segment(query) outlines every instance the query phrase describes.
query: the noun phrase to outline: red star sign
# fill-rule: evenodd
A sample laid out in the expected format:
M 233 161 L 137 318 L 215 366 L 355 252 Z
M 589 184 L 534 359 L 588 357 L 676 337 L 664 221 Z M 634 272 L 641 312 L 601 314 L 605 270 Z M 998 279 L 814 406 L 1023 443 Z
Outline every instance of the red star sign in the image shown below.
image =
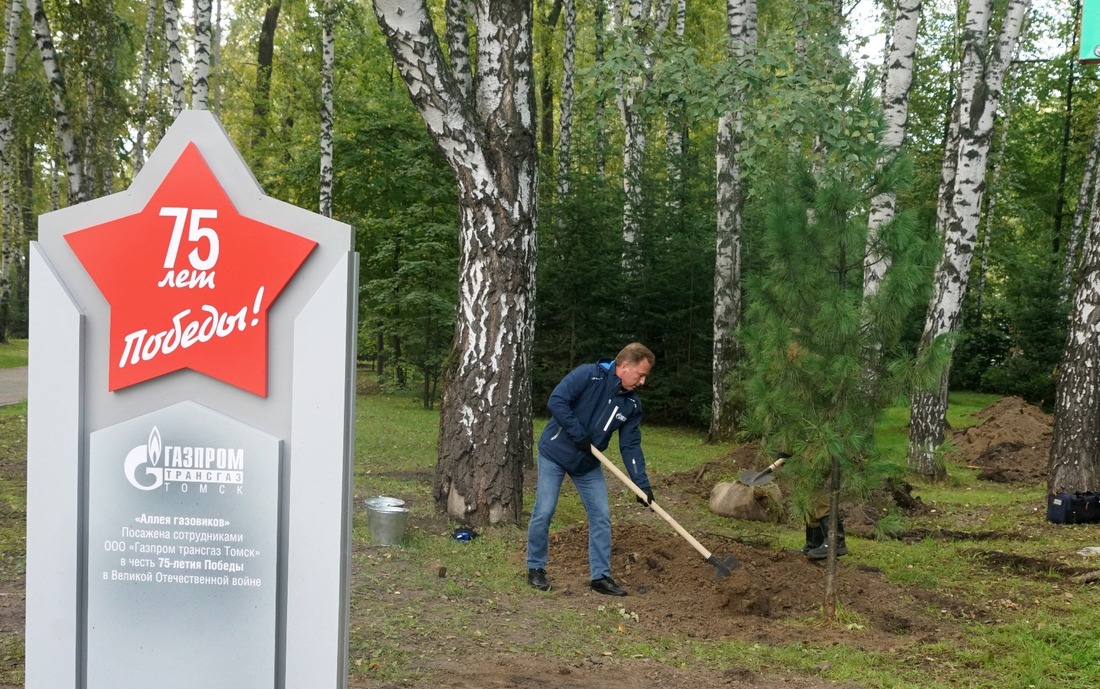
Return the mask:
M 194 144 L 190 142 L 141 212 L 66 234 L 65 239 L 110 305 L 110 357 L 109 390 L 114 391 L 181 369 L 191 369 L 263 397 L 267 394 L 267 311 L 313 249 L 317 242 L 239 214 Z

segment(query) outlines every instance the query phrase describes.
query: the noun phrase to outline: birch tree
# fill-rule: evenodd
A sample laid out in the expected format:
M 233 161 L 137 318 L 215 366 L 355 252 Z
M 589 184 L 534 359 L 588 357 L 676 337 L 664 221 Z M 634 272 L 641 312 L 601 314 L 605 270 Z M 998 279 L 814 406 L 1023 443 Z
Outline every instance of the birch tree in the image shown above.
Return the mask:
M 13 138 L 13 120 L 9 98 L 11 82 L 15 75 L 18 57 L 18 46 L 23 8 L 23 0 L 10 0 L 5 6 L 5 27 L 7 31 L 5 46 L 2 76 L 0 76 L 0 108 L 4 109 L 0 117 L 0 167 L 0 176 L 7 174 L 10 170 L 8 163 L 8 150 Z
M 952 135 L 945 151 L 937 229 L 944 242 L 943 256 L 933 277 L 933 293 L 926 315 L 919 352 L 927 353 L 940 344 L 940 340 L 957 332 L 977 238 L 986 170 L 995 115 L 1003 88 L 1004 81 L 1031 0 L 1009 0 L 991 55 L 987 55 L 992 9 L 992 0 L 973 0 L 968 7 L 963 34 L 963 57 L 956 105 L 951 126 Z M 916 388 L 913 392 L 908 455 L 911 468 L 928 479 L 941 479 L 946 472 L 935 450 L 943 442 L 950 366 L 945 366 L 937 386 Z M 946 347 L 954 349 L 949 339 Z
M 728 437 L 733 433 L 735 415 L 729 404 L 729 377 L 738 363 L 737 339 L 741 320 L 741 242 L 745 196 L 741 164 L 744 135 L 746 80 L 739 75 L 726 111 L 719 119 L 716 150 L 717 208 L 716 249 L 714 280 L 712 379 L 712 408 L 709 437 L 712 442 Z M 751 68 L 757 44 L 757 0 L 727 0 L 727 53 L 730 64 L 739 71 Z
M 1055 399 L 1054 424 L 1049 462 L 1048 479 L 1048 492 L 1100 491 L 1100 216 L 1094 211 L 1084 243 L 1067 338 L 1060 366 Z M 1094 199 L 1100 188 L 1100 182 L 1094 182 Z
M 194 61 L 194 76 L 192 86 L 192 110 L 209 110 L 209 84 L 211 69 L 212 49 L 212 0 L 195 0 L 194 5 L 195 14 Z
M 1077 202 L 1069 233 L 1064 247 L 1062 274 L 1062 293 L 1068 299 L 1072 293 L 1075 282 L 1080 245 L 1086 218 L 1091 208 L 1095 217 L 1095 202 L 1090 203 L 1090 197 L 1094 192 L 1093 181 L 1097 176 L 1098 159 L 1100 159 L 1100 108 L 1098 108 L 1093 128 L 1093 132 L 1086 159 L 1082 181 L 1079 191 Z
M 909 113 L 909 95 L 913 81 L 915 50 L 922 0 L 898 0 L 895 10 L 882 88 L 882 100 L 885 127 L 882 136 L 883 156 L 879 161 L 880 169 L 899 153 L 905 138 Z M 868 220 L 868 233 L 864 277 L 864 293 L 869 298 L 876 294 L 890 261 L 879 249 L 876 238 L 881 227 L 890 222 L 896 213 L 896 197 L 891 191 L 874 197 Z
M 562 80 L 559 121 L 557 192 L 559 204 L 565 205 L 571 190 L 572 144 L 572 125 L 573 117 L 576 40 L 576 7 L 575 0 L 563 0 L 563 38 L 562 61 Z
M 174 120 L 184 108 L 185 100 L 182 52 L 181 54 L 179 31 L 179 13 L 177 0 L 164 0 L 164 15 L 165 37 L 167 46 L 168 62 L 167 67 L 171 108 L 171 116 Z
M 49 88 L 54 111 L 57 141 L 65 162 L 68 181 L 68 204 L 73 205 L 85 201 L 85 191 L 82 161 L 75 131 L 71 123 L 66 103 L 67 95 L 64 77 L 59 65 L 47 16 L 41 0 L 27 0 L 27 9 L 31 17 L 35 41 L 44 69 Z
M 334 122 L 333 99 L 333 77 L 335 57 L 335 40 L 334 36 L 335 16 L 334 0 L 322 0 L 321 14 L 322 34 L 321 102 L 320 133 L 320 189 L 319 212 L 326 217 L 332 217 L 333 160 L 333 134 Z
M 618 105 L 624 133 L 622 158 L 624 202 L 623 215 L 623 238 L 626 245 L 624 264 L 632 265 L 634 245 L 641 228 L 641 210 L 644 198 L 642 184 L 646 138 L 646 129 L 639 101 L 651 83 L 650 72 L 654 50 L 666 30 L 672 9 L 672 0 L 658 0 L 650 16 L 650 3 L 642 0 L 627 0 L 625 17 L 617 5 L 616 24 L 622 28 L 621 39 L 627 42 L 627 48 L 641 58 L 635 72 L 621 76 L 618 91 Z
M 149 87 L 157 13 L 158 0 L 148 0 L 142 57 L 138 87 L 138 112 L 134 142 L 134 171 L 135 175 L 141 170 L 145 162 L 145 139 L 149 116 Z
M 536 255 L 537 165 L 534 96 L 532 6 L 528 0 L 477 0 L 474 7 L 477 52 L 473 100 L 464 99 L 461 84 L 445 60 L 425 0 L 374 0 L 374 10 L 392 55 L 429 132 L 457 176 L 460 212 L 460 283 L 455 332 L 442 400 L 435 492 L 437 505 L 458 521 L 479 525 L 519 520 L 522 504 L 522 465 L 532 455 L 531 366 Z

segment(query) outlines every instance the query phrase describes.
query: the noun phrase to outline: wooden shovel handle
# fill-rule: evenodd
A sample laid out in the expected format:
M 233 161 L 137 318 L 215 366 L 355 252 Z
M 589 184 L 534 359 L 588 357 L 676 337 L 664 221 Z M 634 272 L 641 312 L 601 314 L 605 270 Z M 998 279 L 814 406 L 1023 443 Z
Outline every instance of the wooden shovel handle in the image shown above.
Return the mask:
M 761 473 L 761 475 L 765 475 L 770 473 L 779 468 L 785 463 L 786 457 L 781 457 L 764 469 Z
M 669 523 L 677 533 L 696 549 L 704 558 L 710 559 L 713 555 L 688 532 L 670 515 L 654 501 L 647 503 L 649 507 Z M 603 465 L 608 469 L 640 498 L 645 501 L 648 497 L 645 492 L 640 488 L 620 469 L 596 448 L 593 444 L 590 449 Z

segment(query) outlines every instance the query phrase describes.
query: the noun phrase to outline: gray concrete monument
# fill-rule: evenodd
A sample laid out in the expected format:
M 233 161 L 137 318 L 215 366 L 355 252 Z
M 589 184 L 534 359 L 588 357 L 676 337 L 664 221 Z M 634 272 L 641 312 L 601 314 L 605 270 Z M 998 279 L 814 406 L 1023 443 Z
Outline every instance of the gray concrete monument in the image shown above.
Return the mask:
M 31 244 L 30 358 L 28 388 L 26 684 L 27 689 L 308 689 L 347 686 L 347 613 L 352 478 L 357 266 L 351 227 L 265 196 L 216 118 L 210 112 L 183 111 L 127 191 L 40 216 L 38 241 Z

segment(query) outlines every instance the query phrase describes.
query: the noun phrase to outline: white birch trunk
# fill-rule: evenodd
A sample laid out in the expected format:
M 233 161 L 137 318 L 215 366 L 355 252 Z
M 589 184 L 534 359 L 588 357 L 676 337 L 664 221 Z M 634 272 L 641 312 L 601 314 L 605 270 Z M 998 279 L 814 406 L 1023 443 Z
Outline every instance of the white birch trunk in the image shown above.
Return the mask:
M 1082 181 L 1078 196 L 1077 203 L 1069 234 L 1066 241 L 1063 262 L 1061 286 L 1063 294 L 1067 300 L 1073 292 L 1077 268 L 1077 260 L 1085 218 L 1093 206 L 1089 202 L 1094 186 L 1093 181 L 1096 177 L 1098 158 L 1100 158 L 1100 108 L 1098 108 Z
M 154 35 L 155 35 L 158 0 L 148 0 L 142 60 L 139 82 L 138 101 L 138 114 L 136 126 L 134 145 L 134 175 L 141 171 L 145 161 L 145 140 L 149 115 L 149 85 Z
M 632 75 L 627 83 L 620 83 L 618 100 L 620 115 L 624 131 L 623 159 L 623 175 L 624 205 L 622 219 L 622 233 L 625 246 L 623 259 L 624 269 L 629 270 L 633 265 L 635 245 L 640 228 L 640 216 L 644 199 L 642 183 L 647 132 L 642 115 L 637 106 L 638 97 L 650 86 L 649 76 L 653 52 L 667 27 L 671 12 L 672 0 L 660 0 L 653 22 L 654 29 L 651 40 L 642 45 L 645 61 L 642 74 Z M 647 7 L 639 0 L 629 0 L 624 27 L 629 40 L 640 41 L 643 29 L 643 19 L 648 17 Z
M 68 204 L 73 205 L 85 201 L 83 168 L 75 133 L 70 121 L 65 102 L 66 96 L 65 82 L 57 61 L 56 54 L 47 16 L 40 0 L 27 0 L 27 9 L 32 18 L 35 41 L 43 63 L 46 79 L 48 83 L 56 120 L 56 136 L 60 150 L 65 161 L 68 180 Z
M 212 0 L 194 0 L 195 21 L 194 56 L 195 61 L 192 88 L 192 110 L 209 110 L 209 85 L 211 69 L 212 23 Z
M 563 19 L 562 82 L 559 119 L 558 169 L 557 190 L 559 204 L 565 205 L 571 192 L 571 176 L 572 159 L 571 155 L 573 106 L 574 102 L 575 55 L 576 49 L 576 9 L 575 0 L 563 0 Z M 559 228 L 561 222 L 559 214 Z
M 931 346 L 939 337 L 957 332 L 976 242 L 985 177 L 993 124 L 1005 78 L 1031 0 L 1010 0 L 989 65 L 984 70 L 987 36 L 990 24 L 991 0 L 974 0 L 968 10 L 963 47 L 965 54 L 960 75 L 957 152 L 945 154 L 945 168 L 954 163 L 954 183 L 937 220 L 937 228 L 944 239 L 944 253 L 933 280 L 933 295 L 928 308 L 921 344 L 922 351 Z M 933 479 L 942 478 L 946 472 L 935 451 L 943 441 L 950 366 L 946 366 L 937 389 L 915 391 L 912 397 L 909 445 L 909 464 L 918 474 Z
M 167 67 L 171 113 L 173 120 L 184 109 L 185 99 L 182 53 L 180 47 L 179 24 L 179 12 L 177 0 L 164 0 L 164 14 L 165 36 L 167 45 L 168 61 Z
M 468 26 L 469 14 L 469 0 L 446 0 L 445 5 L 446 27 L 446 38 L 450 68 L 458 84 L 459 89 L 466 99 L 473 99 L 473 79 L 469 43 L 470 39 Z
M 909 94 L 912 87 L 917 34 L 922 0 L 899 0 L 896 6 L 884 76 L 882 98 L 885 126 L 882 138 L 882 154 L 878 162 L 880 169 L 893 160 L 901 149 L 906 134 L 909 110 Z M 867 244 L 864 271 L 864 294 L 866 300 L 877 294 L 889 265 L 889 257 L 878 249 L 878 238 L 880 230 L 892 221 L 896 213 L 896 197 L 891 191 L 874 197 L 868 220 Z
M 1100 214 L 1093 212 L 1084 242 L 1066 343 L 1059 369 L 1054 415 L 1054 424 L 1048 473 L 1048 492 L 1100 491 Z M 1094 178 L 1093 198 L 1100 192 L 1100 178 Z
M 536 257 L 537 170 L 531 5 L 523 0 L 479 0 L 476 4 L 477 81 L 472 108 L 463 95 L 459 82 L 447 66 L 424 0 L 374 0 L 374 9 L 391 52 L 430 133 L 457 176 L 460 200 L 460 281 L 455 333 L 441 408 L 439 452 L 435 481 L 436 503 L 452 517 L 468 524 L 487 524 L 519 520 L 522 504 L 522 466 L 532 455 L 531 365 Z
M 23 8 L 23 0 L 10 0 L 5 6 L 5 26 L 7 30 L 5 45 L 3 71 L 0 77 L 0 102 L 7 102 L 10 82 L 16 72 L 18 56 L 18 46 Z M 8 148 L 14 136 L 13 123 L 10 111 L 0 117 L 0 167 L 0 175 L 5 174 L 10 167 L 8 163 Z
M 740 85 L 732 96 L 729 110 L 719 118 L 716 147 L 717 218 L 713 316 L 712 405 L 709 438 L 712 442 L 731 437 L 734 429 L 736 415 L 729 403 L 729 376 L 737 366 L 739 355 L 737 344 L 742 312 L 741 254 L 742 216 L 745 196 L 741 162 L 743 147 L 746 91 L 743 80 L 739 80 Z M 755 55 L 757 39 L 757 0 L 727 0 L 727 51 L 729 58 L 743 69 L 751 67 Z
M 335 0 L 323 0 L 321 10 L 322 40 L 320 156 L 320 188 L 319 211 L 324 217 L 331 217 L 332 212 L 333 168 L 333 131 L 334 127 L 333 88 L 335 41 L 334 35 L 335 17 Z
M 667 207 L 674 218 L 680 209 L 682 192 L 681 187 L 683 164 L 686 153 L 684 141 L 685 111 L 683 101 L 677 100 L 670 107 L 666 115 L 666 169 L 668 193 Z M 686 0 L 676 0 L 674 31 L 678 38 L 683 39 L 686 24 Z

